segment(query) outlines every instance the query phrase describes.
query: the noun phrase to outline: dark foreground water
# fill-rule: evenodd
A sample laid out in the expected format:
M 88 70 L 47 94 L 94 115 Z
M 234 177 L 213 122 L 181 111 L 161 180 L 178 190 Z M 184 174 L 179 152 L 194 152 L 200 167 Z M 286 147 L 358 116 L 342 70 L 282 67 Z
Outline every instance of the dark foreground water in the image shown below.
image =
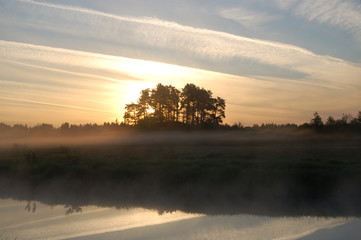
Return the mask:
M 209 216 L 201 214 L 187 214 L 180 211 L 160 214 L 156 211 L 139 208 L 129 209 L 104 208 L 93 206 L 78 208 L 60 205 L 50 206 L 35 202 L 18 201 L 7 199 L 0 199 L 0 239 L 36 240 L 47 239 L 101 239 L 105 240 L 112 239 L 189 239 L 241 239 L 308 240 L 312 239 L 323 240 L 332 240 L 340 239 L 357 240 L 361 239 L 361 220 L 357 218 L 347 218 L 343 217 L 329 218 L 304 216 L 300 217 L 272 217 L 248 215 L 227 215 Z

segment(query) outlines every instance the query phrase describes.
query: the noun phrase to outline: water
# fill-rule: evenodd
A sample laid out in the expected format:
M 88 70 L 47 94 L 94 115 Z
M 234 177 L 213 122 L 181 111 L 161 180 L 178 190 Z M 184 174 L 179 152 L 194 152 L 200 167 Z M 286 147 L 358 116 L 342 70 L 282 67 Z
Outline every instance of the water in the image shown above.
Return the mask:
M 0 240 L 7 239 L 27 240 L 34 239 L 38 240 L 53 239 L 75 239 L 79 240 L 98 239 L 108 240 L 119 239 L 169 239 L 173 240 L 192 239 L 260 239 L 289 240 L 293 239 L 304 240 L 316 239 L 320 240 L 339 239 L 357 240 L 361 239 L 361 220 L 354 218 L 286 217 L 271 217 L 247 215 L 236 215 L 208 216 L 200 214 L 189 214 L 181 212 L 176 212 L 159 214 L 157 211 L 138 208 L 127 209 L 104 208 L 93 206 L 87 206 L 80 208 L 74 208 L 57 205 L 50 206 L 35 202 L 16 201 L 9 199 L 0 199 Z

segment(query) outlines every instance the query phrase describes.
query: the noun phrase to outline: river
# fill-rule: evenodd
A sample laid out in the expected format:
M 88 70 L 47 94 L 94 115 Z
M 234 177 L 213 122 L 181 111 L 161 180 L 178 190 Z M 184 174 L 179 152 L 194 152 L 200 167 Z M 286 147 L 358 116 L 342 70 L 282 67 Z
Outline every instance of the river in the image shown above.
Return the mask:
M 329 218 L 305 216 L 301 217 L 274 217 L 250 215 L 223 215 L 209 216 L 202 214 L 192 214 L 180 212 L 162 213 L 152 210 L 139 208 L 129 209 L 106 208 L 94 206 L 84 206 L 80 208 L 72 206 L 65 206 L 59 205 L 51 206 L 36 202 L 19 201 L 8 199 L 0 199 L 0 239 L 35 240 L 58 239 L 71 240 L 100 239 L 104 240 L 123 239 L 148 239 L 167 239 L 171 240 L 194 239 L 237 239 L 270 240 L 309 240 L 313 239 L 324 240 L 340 239 L 357 240 L 361 239 L 361 220 L 356 218 L 347 218 L 343 217 Z

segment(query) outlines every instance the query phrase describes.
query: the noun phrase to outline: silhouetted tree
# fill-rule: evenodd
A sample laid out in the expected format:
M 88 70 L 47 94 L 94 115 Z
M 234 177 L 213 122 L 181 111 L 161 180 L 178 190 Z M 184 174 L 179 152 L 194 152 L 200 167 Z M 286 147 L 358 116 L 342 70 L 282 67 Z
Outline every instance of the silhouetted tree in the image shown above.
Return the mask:
M 134 125 L 138 123 L 139 121 L 139 117 L 141 112 L 138 110 L 140 109 L 139 105 L 134 103 L 129 103 L 131 104 L 126 104 L 125 109 L 126 110 L 124 116 L 124 120 L 126 124 L 130 125 Z
M 197 97 L 197 87 L 193 84 L 186 84 L 186 86 L 182 89 L 181 98 L 182 118 L 183 122 L 187 124 L 194 124 L 195 122 L 195 116 L 196 108 L 195 104 Z
M 314 118 L 311 119 L 310 124 L 313 127 L 317 128 L 321 128 L 323 126 L 323 122 L 321 117 L 319 116 L 318 112 L 315 112 L 314 114 Z
M 217 97 L 215 101 L 214 107 L 213 118 L 214 119 L 213 122 L 217 125 L 221 124 L 223 122 L 223 118 L 225 118 L 225 106 L 226 108 L 225 100 L 219 97 Z
M 19 124 L 15 124 L 13 127 L 13 129 L 22 130 L 29 130 L 29 127 L 27 125 Z
M 343 126 L 345 126 L 351 123 L 353 118 L 352 119 L 352 115 L 350 114 L 343 114 L 341 118 L 342 119 L 337 120 L 337 124 Z
M 215 98 L 212 98 L 212 92 L 199 87 L 193 84 L 187 84 L 181 91 L 170 85 L 165 85 L 159 84 L 153 89 L 146 89 L 141 92 L 140 97 L 136 103 L 126 104 L 124 118 L 126 124 L 133 125 L 140 123 L 143 125 L 149 125 L 150 122 L 152 126 L 155 120 L 158 124 L 162 124 L 166 122 L 180 122 L 191 125 L 199 125 L 208 124 L 217 125 L 221 124 L 225 115 L 225 100 L 219 97 Z
M 331 116 L 329 116 L 326 122 L 326 126 L 332 127 L 336 125 L 337 123 L 335 119 Z
M 155 88 L 151 90 L 149 101 L 149 105 L 151 106 L 154 111 L 152 116 L 160 123 L 171 121 L 178 121 L 179 109 L 179 99 L 180 91 L 170 85 L 166 85 L 158 84 Z
M 60 127 L 60 130 L 64 131 L 69 130 L 70 126 L 71 125 L 67 122 L 63 123 Z
M 138 100 L 138 117 L 143 119 L 148 117 L 148 112 L 150 108 L 150 104 L 149 106 L 150 100 L 150 88 L 143 90 L 142 89 L 141 94 Z
M 168 86 L 169 93 L 168 108 L 168 115 L 167 119 L 170 121 L 179 121 L 180 103 L 180 91 L 174 87 L 172 86 Z
M 351 123 L 354 125 L 361 125 L 361 111 L 359 111 L 357 117 L 353 118 L 353 119 Z
M 205 123 L 210 123 L 218 125 L 222 122 L 225 115 L 225 100 L 219 97 L 215 98 L 212 98 L 212 92 L 203 88 L 199 88 L 193 84 L 188 84 L 182 89 L 181 98 L 181 107 L 183 115 L 183 122 L 188 124 L 197 125 L 201 125 Z

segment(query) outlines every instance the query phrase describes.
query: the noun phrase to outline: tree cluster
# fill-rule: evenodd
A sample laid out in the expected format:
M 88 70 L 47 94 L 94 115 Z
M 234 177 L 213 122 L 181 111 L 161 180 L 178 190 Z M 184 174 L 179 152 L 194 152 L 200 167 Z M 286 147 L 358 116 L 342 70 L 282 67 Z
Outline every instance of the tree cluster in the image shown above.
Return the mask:
M 213 98 L 211 90 L 206 90 L 193 84 L 186 84 L 185 87 L 179 90 L 170 85 L 166 85 L 158 84 L 155 88 L 142 90 L 139 98 L 136 103 L 125 104 L 124 122 L 129 125 L 138 125 L 148 123 L 153 123 L 157 125 L 161 125 L 165 123 L 181 123 L 196 126 L 202 126 L 206 125 L 211 126 L 219 126 L 225 117 L 225 100 L 219 97 Z
M 308 125 L 316 129 L 330 130 L 343 129 L 360 129 L 361 125 L 361 111 L 359 111 L 357 116 L 355 117 L 354 117 L 350 114 L 343 114 L 341 118 L 337 119 L 332 116 L 329 116 L 325 122 L 322 119 L 318 112 L 315 112 L 313 117 Z

